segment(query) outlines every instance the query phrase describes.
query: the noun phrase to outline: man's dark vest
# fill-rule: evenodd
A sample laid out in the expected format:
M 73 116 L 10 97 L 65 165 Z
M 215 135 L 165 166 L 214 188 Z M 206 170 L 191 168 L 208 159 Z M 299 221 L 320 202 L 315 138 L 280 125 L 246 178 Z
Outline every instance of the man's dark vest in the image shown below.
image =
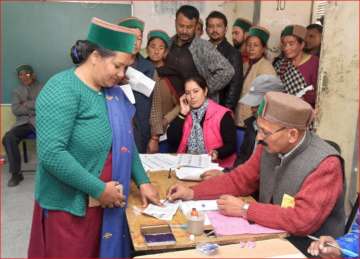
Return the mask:
M 343 160 L 335 149 L 315 134 L 311 132 L 307 132 L 304 141 L 288 156 L 281 160 L 277 154 L 270 154 L 265 149 L 261 157 L 260 182 L 260 189 L 259 201 L 263 203 L 269 203 L 281 205 L 282 200 L 284 193 L 294 197 L 300 190 L 305 179 L 309 175 L 316 169 L 323 160 L 330 156 L 338 156 L 343 163 Z M 316 236 L 327 235 L 338 237 L 344 234 L 345 214 L 344 209 L 345 178 L 343 191 L 337 201 L 331 213 L 319 229 L 314 233 L 310 233 Z M 309 244 L 307 237 L 291 237 L 297 239 L 296 243 Z

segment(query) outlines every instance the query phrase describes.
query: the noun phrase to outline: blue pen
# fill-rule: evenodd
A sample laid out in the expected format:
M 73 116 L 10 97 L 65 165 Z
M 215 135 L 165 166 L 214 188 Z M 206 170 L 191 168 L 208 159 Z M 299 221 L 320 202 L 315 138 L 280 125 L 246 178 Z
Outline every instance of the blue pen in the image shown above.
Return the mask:
M 327 242 L 325 243 L 328 247 L 329 246 L 339 249 L 343 255 L 351 257 L 358 257 L 360 256 L 356 253 L 347 249 L 341 248 L 337 245 L 332 243 Z M 319 238 L 309 235 L 307 235 L 307 237 L 313 240 L 317 241 L 321 240 Z

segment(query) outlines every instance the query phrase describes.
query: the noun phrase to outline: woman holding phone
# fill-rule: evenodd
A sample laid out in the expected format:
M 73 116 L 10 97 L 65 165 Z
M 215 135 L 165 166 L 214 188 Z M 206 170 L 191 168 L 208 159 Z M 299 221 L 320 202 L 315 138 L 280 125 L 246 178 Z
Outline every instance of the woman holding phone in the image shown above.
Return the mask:
M 214 162 L 219 162 L 220 166 L 227 167 L 232 167 L 236 157 L 235 153 L 236 145 L 236 129 L 231 110 L 218 104 L 207 98 L 208 88 L 205 80 L 201 77 L 191 77 L 185 81 L 185 94 L 180 97 L 180 112 L 176 119 L 172 121 L 167 132 L 169 144 L 177 147 L 177 153 L 205 154 L 209 154 Z

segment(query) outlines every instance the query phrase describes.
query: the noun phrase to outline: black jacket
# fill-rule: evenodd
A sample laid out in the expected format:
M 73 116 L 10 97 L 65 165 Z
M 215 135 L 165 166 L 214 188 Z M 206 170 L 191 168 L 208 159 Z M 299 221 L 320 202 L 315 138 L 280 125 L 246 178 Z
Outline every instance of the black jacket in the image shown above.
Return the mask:
M 217 49 L 231 64 L 235 70 L 235 74 L 228 85 L 220 91 L 220 99 L 219 103 L 224 106 L 234 111 L 236 107 L 238 101 L 242 90 L 243 78 L 243 67 L 241 55 L 239 50 L 235 49 L 225 38 L 217 47 Z

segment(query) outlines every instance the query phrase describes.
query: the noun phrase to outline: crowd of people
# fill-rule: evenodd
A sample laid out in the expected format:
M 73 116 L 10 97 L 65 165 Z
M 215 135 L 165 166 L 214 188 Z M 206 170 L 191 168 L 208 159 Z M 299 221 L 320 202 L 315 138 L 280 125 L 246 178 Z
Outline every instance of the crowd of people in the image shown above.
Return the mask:
M 180 184 L 170 187 L 168 195 L 169 200 L 217 199 L 219 210 L 224 215 L 242 217 L 262 225 L 287 231 L 290 235 L 289 240 L 305 253 L 309 251 L 313 255 L 326 254 L 323 245 L 311 244 L 306 235 L 341 237 L 344 233 L 344 201 L 345 185 L 342 159 L 338 151 L 314 133 L 311 129 L 315 109 L 322 26 L 313 23 L 306 28 L 300 25 L 288 25 L 280 32 L 281 54 L 272 62 L 267 55 L 267 46 L 271 33 L 268 29 L 240 17 L 232 23 L 232 45 L 226 38 L 228 23 L 226 16 L 218 11 L 211 12 L 203 22 L 196 7 L 184 5 L 177 10 L 175 20 L 176 34 L 171 37 L 161 29 L 150 30 L 146 38 L 146 59 L 141 53 L 145 22 L 136 17 L 129 17 L 112 24 L 96 18 L 92 20 L 87 39 L 77 41 L 71 49 L 71 56 L 75 67 L 56 74 L 43 86 L 36 81 L 32 67 L 24 65 L 18 67 L 17 72 L 21 85 L 13 94 L 12 110 L 17 119 L 15 126 L 4 136 L 3 141 L 9 159 L 11 178 L 7 186 L 17 186 L 23 179 L 18 145 L 27 134 L 36 130 L 38 162 L 35 186 L 35 203 L 28 257 L 130 257 L 131 245 L 125 214 L 126 201 L 129 194 L 131 178 L 138 187 L 145 207 L 149 202 L 160 205 L 159 195 L 146 174 L 139 157 L 139 153 L 171 152 L 175 153 L 208 154 L 226 170 L 211 170 L 202 175 L 203 181 L 191 189 Z M 125 75 L 127 67 L 132 67 L 155 81 L 155 86 L 150 97 L 134 90 L 135 104 L 130 103 L 119 85 L 128 83 Z M 256 201 L 246 202 L 237 196 L 253 195 Z M 238 153 L 236 145 L 239 133 L 244 140 Z M 204 27 L 210 40 L 201 39 Z

